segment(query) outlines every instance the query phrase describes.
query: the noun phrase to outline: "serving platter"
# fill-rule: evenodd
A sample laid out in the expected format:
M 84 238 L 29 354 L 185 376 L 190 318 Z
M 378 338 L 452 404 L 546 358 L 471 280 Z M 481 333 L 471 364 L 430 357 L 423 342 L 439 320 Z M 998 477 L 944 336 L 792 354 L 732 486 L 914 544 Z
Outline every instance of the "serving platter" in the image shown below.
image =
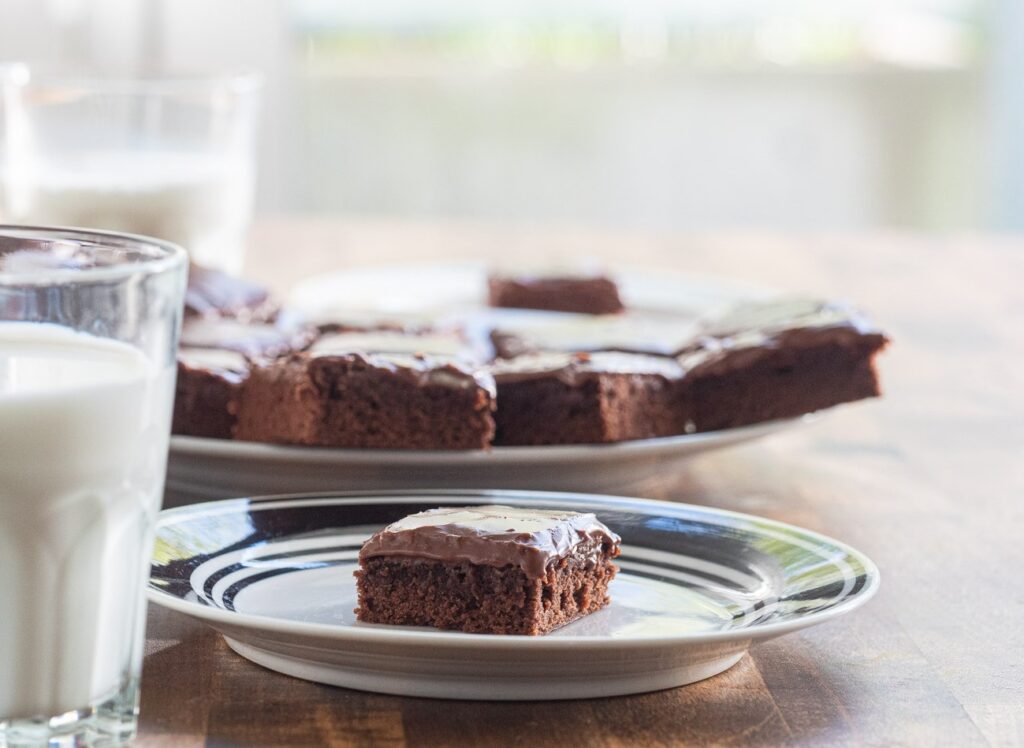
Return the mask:
M 807 421 L 807 417 L 726 430 L 604 445 L 560 445 L 533 447 L 497 447 L 487 451 L 451 452 L 339 449 L 272 445 L 179 436 L 172 437 L 168 468 L 166 507 L 199 501 L 273 493 L 345 489 L 492 488 L 567 490 L 609 493 L 625 491 L 664 470 L 674 469 L 693 455 L 762 437 Z M 526 310 L 485 309 L 486 267 L 478 262 L 365 268 L 313 278 L 297 286 L 286 303 L 287 316 L 304 320 L 380 318 L 416 323 L 431 320 L 460 319 L 473 309 L 472 321 L 484 326 L 511 319 L 520 323 L 539 314 Z M 771 297 L 773 290 L 719 278 L 690 276 L 624 267 L 612 269 L 627 307 L 669 326 L 712 313 L 740 301 Z
M 879 571 L 867 557 L 841 542 L 782 523 L 725 511 L 673 503 L 589 494 L 500 491 L 418 491 L 330 494 L 228 500 L 166 510 L 160 515 L 149 592 L 151 602 L 200 619 L 222 633 L 232 650 L 262 666 L 295 677 L 362 690 L 421 697 L 502 700 L 572 699 L 624 695 L 680 686 L 712 676 L 734 665 L 752 644 L 832 619 L 864 604 L 879 587 Z M 591 511 L 623 538 L 620 572 L 610 588 L 612 601 L 608 607 L 543 637 L 485 635 L 359 623 L 355 619 L 355 571 L 359 546 L 371 533 L 399 518 L 431 507 L 490 504 Z
M 527 447 L 497 447 L 487 451 L 452 451 L 366 450 L 287 446 L 176 436 L 171 438 L 165 506 L 170 507 L 210 500 L 272 493 L 309 492 L 336 490 L 392 490 L 422 488 L 482 488 L 539 489 L 611 493 L 623 491 L 667 470 L 699 453 L 756 439 L 810 420 L 816 416 L 805 417 L 720 431 L 602 445 L 558 445 Z

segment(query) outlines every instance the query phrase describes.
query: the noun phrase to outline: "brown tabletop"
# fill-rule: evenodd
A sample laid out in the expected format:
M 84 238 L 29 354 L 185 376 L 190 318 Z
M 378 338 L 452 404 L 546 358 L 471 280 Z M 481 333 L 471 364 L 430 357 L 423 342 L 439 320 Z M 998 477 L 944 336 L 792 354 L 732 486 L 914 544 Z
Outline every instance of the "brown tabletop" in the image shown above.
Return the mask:
M 1024 456 L 1024 239 L 981 237 L 938 238 L 901 234 L 850 236 L 706 235 L 642 236 L 586 231 L 432 224 L 283 220 L 263 221 L 255 230 L 249 273 L 281 290 L 306 275 L 358 265 L 572 251 L 631 264 L 730 277 L 797 291 L 854 299 L 875 315 L 895 340 L 882 362 L 885 399 L 841 408 L 809 427 L 694 459 L 684 470 L 646 486 L 646 495 L 753 513 L 797 524 L 840 538 L 869 554 L 882 569 L 882 591 L 865 608 L 816 628 L 752 647 L 751 654 L 726 673 L 691 686 L 635 697 L 547 703 L 446 702 L 375 695 L 311 684 L 267 671 L 231 653 L 217 634 L 184 616 L 151 608 L 143 682 L 140 745 L 664 745 L 686 743 L 740 744 L 1009 745 L 1024 742 Z

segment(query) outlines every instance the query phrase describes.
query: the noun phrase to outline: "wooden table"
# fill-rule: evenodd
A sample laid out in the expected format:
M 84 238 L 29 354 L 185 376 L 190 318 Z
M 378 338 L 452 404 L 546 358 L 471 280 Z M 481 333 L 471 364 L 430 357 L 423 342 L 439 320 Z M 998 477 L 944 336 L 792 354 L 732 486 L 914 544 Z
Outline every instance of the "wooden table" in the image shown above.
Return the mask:
M 148 745 L 605 745 L 733 744 L 1008 745 L 1024 743 L 1024 290 L 1024 240 L 969 236 L 941 239 L 917 235 L 813 236 L 726 235 L 640 236 L 558 229 L 349 221 L 275 220 L 256 227 L 250 274 L 281 289 L 309 274 L 365 264 L 576 252 L 639 265 L 727 276 L 804 292 L 852 298 L 876 315 L 896 341 L 883 361 L 884 400 L 844 407 L 810 427 L 693 460 L 685 471 L 650 485 L 648 495 L 765 515 L 840 537 L 869 554 L 883 570 L 882 591 L 866 608 L 834 622 L 760 645 L 727 673 L 692 686 L 636 697 L 557 703 L 474 703 L 388 697 L 316 685 L 268 672 L 230 653 L 217 634 L 183 616 L 156 608 L 150 611 L 139 744 Z

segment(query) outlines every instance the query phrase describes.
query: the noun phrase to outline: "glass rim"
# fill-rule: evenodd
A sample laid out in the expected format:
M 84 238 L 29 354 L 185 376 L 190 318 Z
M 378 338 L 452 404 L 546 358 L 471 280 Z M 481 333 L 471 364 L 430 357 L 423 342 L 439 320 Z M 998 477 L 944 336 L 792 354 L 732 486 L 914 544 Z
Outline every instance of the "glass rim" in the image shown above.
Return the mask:
M 145 75 L 110 75 L 81 73 L 48 68 L 36 68 L 22 61 L 0 63 L 0 79 L 6 84 L 22 87 L 76 87 L 99 93 L 122 93 L 144 95 L 190 91 L 208 91 L 227 88 L 238 94 L 262 90 L 265 82 L 265 75 L 256 69 L 244 67 L 217 72 L 205 72 L 201 71 Z
M 45 268 L 23 271 L 0 271 L 0 286 L 39 286 L 116 281 L 140 274 L 157 275 L 188 265 L 188 254 L 179 244 L 143 235 L 78 227 L 6 224 L 0 223 L 0 240 L 21 238 L 36 242 L 60 241 L 113 250 L 155 250 L 152 256 L 146 256 L 134 261 L 117 262 L 109 265 L 79 268 Z

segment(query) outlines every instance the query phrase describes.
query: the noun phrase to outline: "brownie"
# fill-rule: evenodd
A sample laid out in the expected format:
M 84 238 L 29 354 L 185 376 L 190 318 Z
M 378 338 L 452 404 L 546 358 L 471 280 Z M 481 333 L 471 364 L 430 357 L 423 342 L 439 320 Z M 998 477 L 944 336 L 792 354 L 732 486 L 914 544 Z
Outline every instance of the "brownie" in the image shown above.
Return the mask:
M 497 386 L 496 445 L 528 445 L 604 443 L 681 434 L 687 425 L 677 397 L 684 370 L 672 359 L 617 352 L 600 352 L 595 354 L 541 353 L 493 362 L 491 369 Z
M 680 398 L 690 431 L 712 431 L 801 415 L 843 403 L 881 395 L 875 357 L 887 345 L 888 339 L 866 318 L 846 305 L 809 299 L 786 299 L 742 305 L 707 325 L 693 347 L 677 359 L 686 372 Z
M 215 269 L 204 267 L 194 262 L 190 264 L 185 300 L 185 316 L 227 317 L 250 321 L 272 321 L 277 313 L 277 305 L 271 298 L 267 289 L 255 283 L 232 276 Z
M 699 330 L 698 322 L 692 315 L 630 311 L 617 315 L 584 316 L 552 315 L 537 315 L 518 320 L 504 320 L 489 334 L 496 356 L 504 358 L 513 358 L 524 354 L 548 351 L 559 352 L 579 352 L 616 351 L 661 356 L 676 356 L 692 345 Z
M 400 353 L 371 353 L 317 348 L 316 344 L 306 353 L 295 353 L 283 359 L 254 366 L 240 393 L 235 437 L 240 440 L 353 448 L 455 450 L 488 448 L 493 435 L 494 383 L 492 377 L 475 365 L 455 357 Z
M 359 555 L 360 569 L 356 572 L 358 595 L 357 620 L 369 623 L 424 626 L 474 633 L 540 635 L 556 629 L 609 604 L 608 587 L 618 569 L 611 561 L 619 554 L 620 539 L 592 514 L 505 506 L 438 508 L 409 516 L 374 534 L 363 546 Z
M 235 420 L 235 408 L 242 383 L 248 375 L 249 363 L 241 353 L 220 349 L 184 348 L 178 351 L 177 375 L 172 427 L 172 434 L 225 439 L 231 438 Z
M 507 307 L 593 314 L 611 314 L 621 312 L 624 308 L 616 282 L 602 274 L 581 272 L 541 274 L 511 274 L 492 272 L 488 278 L 488 301 L 492 307 Z
M 239 320 L 214 317 L 191 317 L 184 320 L 179 345 L 183 348 L 221 349 L 240 353 L 250 358 L 273 358 L 307 347 L 313 338 L 312 332 L 304 329 L 288 330 L 276 324 L 261 322 L 244 322 Z

